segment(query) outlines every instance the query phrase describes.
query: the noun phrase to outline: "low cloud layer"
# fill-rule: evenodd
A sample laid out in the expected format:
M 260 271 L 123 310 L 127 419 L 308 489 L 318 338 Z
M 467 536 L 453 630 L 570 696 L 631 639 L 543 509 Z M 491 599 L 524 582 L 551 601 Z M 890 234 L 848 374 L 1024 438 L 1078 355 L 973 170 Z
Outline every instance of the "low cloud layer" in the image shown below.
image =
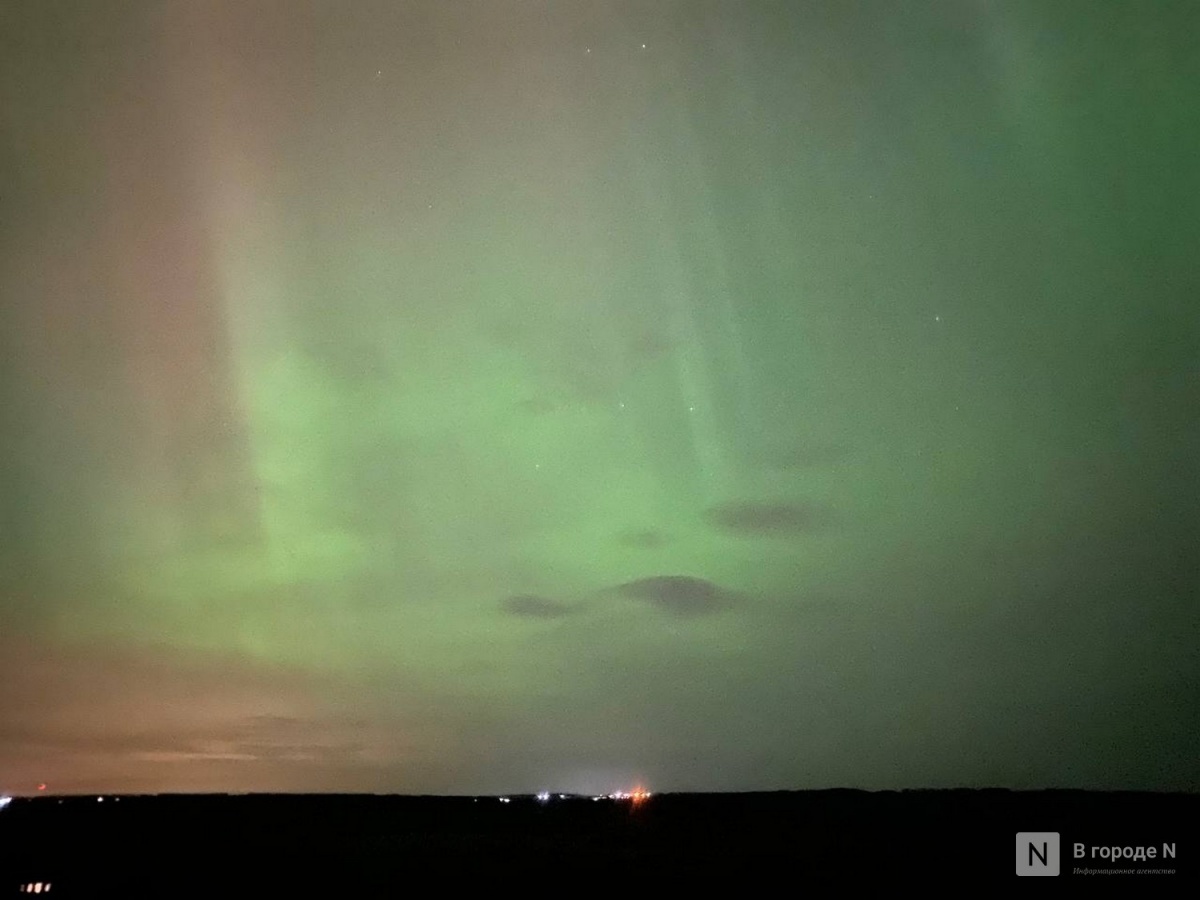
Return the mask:
M 284 667 L 255 663 L 236 654 L 213 654 L 141 647 L 118 650 L 81 645 L 32 649 L 9 641 L 0 643 L 0 756 L 6 763 L 0 775 L 0 792 L 29 793 L 44 781 L 53 793 L 123 790 L 133 792 L 284 789 L 306 784 L 313 790 L 361 790 L 390 776 L 400 782 L 436 763 L 441 731 L 425 712 L 369 685 L 346 685 L 342 691 L 353 700 L 353 713 L 341 695 L 307 674 Z
M 733 593 L 706 579 L 679 575 L 670 575 L 645 578 L 621 584 L 617 589 L 623 596 L 648 603 L 672 615 L 682 617 L 693 617 L 716 613 L 733 605 L 736 597 Z
M 547 619 L 563 617 L 571 613 L 572 609 L 569 605 L 554 599 L 536 595 L 523 594 L 508 597 L 501 601 L 502 608 L 507 612 L 515 616 L 530 618 Z

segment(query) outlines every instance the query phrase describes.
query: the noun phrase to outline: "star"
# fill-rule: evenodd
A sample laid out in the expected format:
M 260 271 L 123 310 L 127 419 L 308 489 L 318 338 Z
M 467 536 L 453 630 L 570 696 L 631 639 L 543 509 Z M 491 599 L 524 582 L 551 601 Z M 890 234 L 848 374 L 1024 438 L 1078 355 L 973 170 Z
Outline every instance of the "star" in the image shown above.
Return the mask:
M 935 318 L 935 322 L 940 322 L 941 320 L 941 316 L 939 315 L 935 315 L 934 320 Z

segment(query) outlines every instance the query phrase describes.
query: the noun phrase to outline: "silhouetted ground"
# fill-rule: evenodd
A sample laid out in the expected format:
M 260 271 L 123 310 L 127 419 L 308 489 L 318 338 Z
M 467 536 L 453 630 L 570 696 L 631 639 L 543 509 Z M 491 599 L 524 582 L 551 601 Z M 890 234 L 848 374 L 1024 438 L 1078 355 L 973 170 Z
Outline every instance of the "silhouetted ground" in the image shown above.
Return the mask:
M 795 886 L 868 880 L 899 884 L 947 884 L 974 891 L 993 885 L 1014 887 L 1017 832 L 1059 832 L 1061 877 L 1097 880 L 1136 879 L 1136 891 L 1194 882 L 1200 795 L 1119 793 L 970 791 L 878 792 L 837 791 L 655 796 L 636 807 L 628 802 L 573 797 L 542 803 L 533 798 L 444 798 L 365 796 L 124 796 L 17 799 L 0 812 L 0 896 L 21 895 L 20 884 L 50 883 L 52 896 L 207 894 L 231 897 L 252 889 L 264 896 L 369 896 L 384 888 L 409 890 L 483 879 L 530 885 L 567 867 L 620 890 L 642 877 L 690 881 L 719 873 L 757 882 L 774 869 Z M 1157 859 L 1073 858 L 1074 843 L 1098 847 L 1156 847 Z M 1133 869 L 1135 874 L 1082 874 L 1074 867 Z M 1172 868 L 1175 874 L 1136 874 L 1144 868 Z M 1162 845 L 1174 844 L 1176 857 L 1162 859 Z

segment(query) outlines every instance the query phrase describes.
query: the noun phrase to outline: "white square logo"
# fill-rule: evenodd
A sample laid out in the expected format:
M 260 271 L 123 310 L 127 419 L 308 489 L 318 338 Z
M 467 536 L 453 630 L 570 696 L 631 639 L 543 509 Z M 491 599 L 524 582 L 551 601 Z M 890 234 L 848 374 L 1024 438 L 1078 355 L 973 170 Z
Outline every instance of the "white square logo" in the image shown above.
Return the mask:
M 1058 876 L 1060 872 L 1060 834 L 1052 832 L 1023 832 L 1016 835 L 1016 875 L 1021 876 Z

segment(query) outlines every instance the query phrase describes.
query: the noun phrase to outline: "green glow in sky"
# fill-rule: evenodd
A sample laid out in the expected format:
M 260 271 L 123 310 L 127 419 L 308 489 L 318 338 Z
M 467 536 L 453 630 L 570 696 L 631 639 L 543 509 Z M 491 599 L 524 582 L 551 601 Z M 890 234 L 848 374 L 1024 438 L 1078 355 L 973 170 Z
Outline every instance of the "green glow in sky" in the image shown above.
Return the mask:
M 1197 789 L 1196 675 L 1197 234 L 1196 61 L 1186 5 L 1003 4 L 555 3 L 123 3 L 87 10 L 28 2 L 0 14 L 0 128 L 3 132 L 0 513 L 0 787 L 11 794 L 43 780 L 67 789 L 596 790 L 639 779 L 656 790 L 987 785 Z

